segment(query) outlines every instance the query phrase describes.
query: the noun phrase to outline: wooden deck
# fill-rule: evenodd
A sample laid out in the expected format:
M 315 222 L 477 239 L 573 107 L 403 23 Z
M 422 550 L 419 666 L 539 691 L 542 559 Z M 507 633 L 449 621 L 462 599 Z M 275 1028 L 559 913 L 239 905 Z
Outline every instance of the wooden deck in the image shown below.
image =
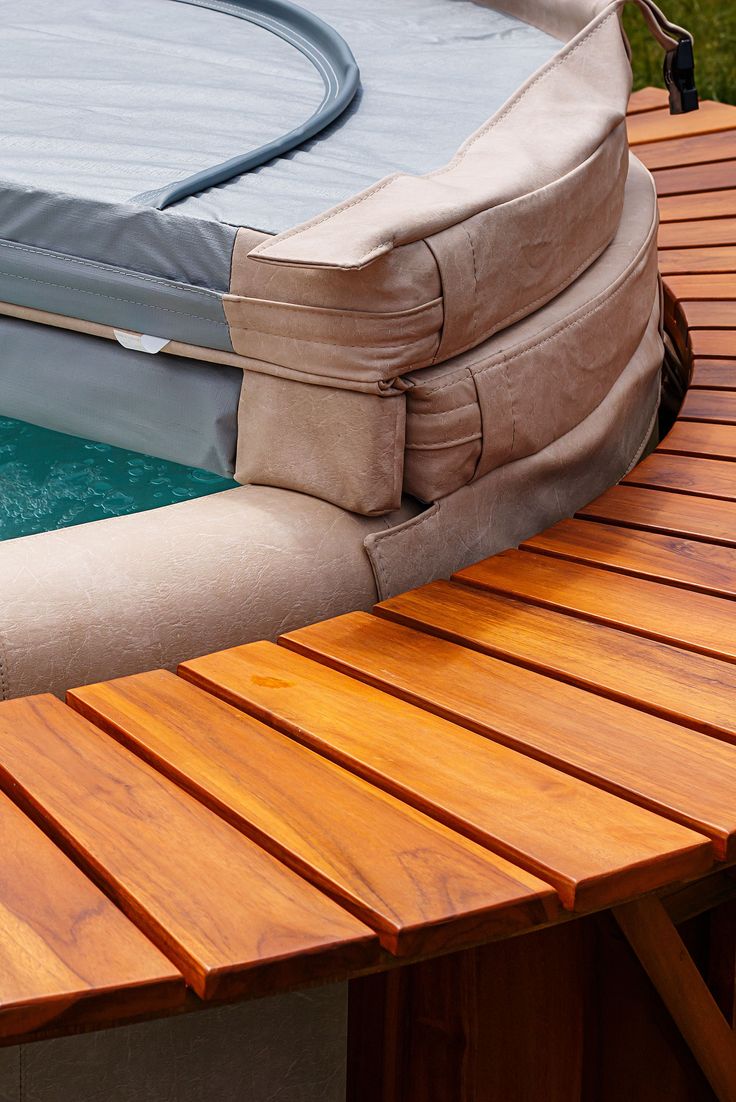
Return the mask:
M 675 426 L 651 456 L 582 513 L 503 554 L 363 612 L 183 664 L 178 675 L 157 671 L 71 691 L 66 705 L 48 696 L 5 702 L 0 707 L 0 1036 L 7 1043 L 346 978 L 353 978 L 351 1098 L 356 1102 L 515 1102 L 522 1099 L 736 1099 L 736 1043 L 732 1025 L 736 949 L 736 673 L 736 172 L 736 108 L 706 103 L 699 114 L 670 118 L 664 93 L 648 90 L 632 100 L 630 138 L 655 174 L 662 199 L 661 256 L 674 339 L 692 366 L 692 383 Z M 704 980 L 691 921 L 712 911 Z M 597 1047 L 590 1049 L 592 941 L 595 945 Z M 599 1041 L 607 1024 L 619 1037 L 616 1055 Z M 655 988 L 688 1044 L 679 1044 Z M 630 1049 L 647 1048 L 648 1074 Z

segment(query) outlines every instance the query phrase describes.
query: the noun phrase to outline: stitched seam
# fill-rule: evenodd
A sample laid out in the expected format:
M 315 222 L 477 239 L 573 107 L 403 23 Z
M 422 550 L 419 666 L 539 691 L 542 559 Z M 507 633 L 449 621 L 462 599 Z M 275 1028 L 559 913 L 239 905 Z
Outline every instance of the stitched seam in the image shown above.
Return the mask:
M 473 269 L 474 288 L 473 289 L 473 305 L 471 323 L 471 338 L 474 342 L 476 338 L 477 326 L 478 290 L 478 282 L 476 256 L 473 238 L 469 232 L 466 223 L 462 222 L 461 227 L 470 245 Z
M 433 444 L 405 444 L 405 450 L 422 451 L 433 451 L 449 449 L 458 446 L 473 442 L 482 438 L 482 432 L 476 432 L 474 434 Z
M 383 321 L 390 320 L 402 321 L 413 316 L 421 317 L 425 313 L 436 312 L 443 302 L 442 295 L 415 306 L 393 311 L 364 311 L 347 308 L 333 308 L 276 300 L 261 299 L 245 296 L 227 294 L 223 296 L 225 303 L 230 307 L 246 306 L 255 310 L 264 309 L 270 312 L 279 310 L 292 311 L 298 315 L 302 313 L 306 316 L 313 315 L 323 315 L 329 318 L 345 318 L 349 320 Z M 240 326 L 240 328 L 251 328 L 248 326 Z
M 56 251 L 32 247 L 0 240 L 0 252 L 4 249 L 27 253 L 33 256 L 52 257 L 66 263 L 90 268 L 97 272 L 113 272 L 125 275 L 132 276 L 135 280 L 154 284 L 168 289 L 172 287 L 185 287 L 189 293 L 198 295 L 211 299 L 217 292 L 195 287 L 190 284 L 149 276 L 134 270 L 84 259 Z
M 206 318 L 196 314 L 176 310 L 158 305 L 154 305 L 127 298 L 99 293 L 61 283 L 41 280 L 27 276 L 13 275 L 8 278 L 21 280 L 39 285 L 63 289 L 115 302 L 121 302 L 146 308 L 195 319 L 203 323 L 227 329 L 226 323 Z
M 0 636 L 0 699 L 7 700 L 9 695 L 9 684 L 7 655 L 4 637 Z
M 596 35 L 617 13 L 612 12 L 606 16 L 571 49 L 547 68 L 528 84 L 526 88 L 513 99 L 505 111 L 489 120 L 465 145 L 448 164 L 432 172 L 425 174 L 425 178 L 436 178 L 451 171 L 462 163 L 468 152 L 477 141 L 484 137 L 512 113 L 531 91 L 571 57 L 590 39 Z M 400 178 L 398 174 L 394 174 L 370 191 L 363 192 L 348 203 L 327 213 L 305 227 L 296 227 L 273 239 L 279 244 L 289 239 L 313 229 L 351 208 L 356 206 L 377 194 Z M 392 239 L 377 244 L 371 251 L 374 252 L 392 245 Z M 265 255 L 273 243 L 269 243 L 265 248 L 259 247 Z
M 446 418 L 449 413 L 457 413 L 463 410 L 473 408 L 477 408 L 477 401 L 472 401 L 459 406 L 453 405 L 450 409 L 436 410 L 412 410 L 412 418 L 424 416 L 427 417 L 437 417 Z M 430 391 L 433 396 L 439 391 Z M 423 399 L 419 397 L 413 400 L 420 401 Z M 462 377 L 459 377 L 457 381 L 462 381 Z M 413 393 L 417 393 L 416 389 Z
M 410 350 L 412 345 L 429 340 L 434 340 L 436 335 L 434 332 L 419 335 L 399 344 L 383 344 L 379 343 L 371 344 L 339 344 L 334 340 L 323 340 L 302 338 L 281 333 L 275 333 L 255 328 L 232 326 L 233 332 L 246 333 L 252 333 L 258 336 L 272 337 L 299 345 L 316 345 L 327 346 L 337 349 L 359 349 L 369 353 L 380 351 L 388 352 L 396 350 Z

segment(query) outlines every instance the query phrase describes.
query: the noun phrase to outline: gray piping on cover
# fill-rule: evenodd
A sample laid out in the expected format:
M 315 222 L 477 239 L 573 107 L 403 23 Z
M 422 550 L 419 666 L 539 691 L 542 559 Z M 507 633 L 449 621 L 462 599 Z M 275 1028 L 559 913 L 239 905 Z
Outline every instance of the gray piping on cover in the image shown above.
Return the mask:
M 223 12 L 251 22 L 275 34 L 301 52 L 315 66 L 323 81 L 325 90 L 321 103 L 305 122 L 280 137 L 257 148 L 158 189 L 135 196 L 132 201 L 162 209 L 173 203 L 246 172 L 288 152 L 323 130 L 342 114 L 354 98 L 360 83 L 359 69 L 351 51 L 344 39 L 330 26 L 313 14 L 286 0 L 175 0 L 180 2 Z

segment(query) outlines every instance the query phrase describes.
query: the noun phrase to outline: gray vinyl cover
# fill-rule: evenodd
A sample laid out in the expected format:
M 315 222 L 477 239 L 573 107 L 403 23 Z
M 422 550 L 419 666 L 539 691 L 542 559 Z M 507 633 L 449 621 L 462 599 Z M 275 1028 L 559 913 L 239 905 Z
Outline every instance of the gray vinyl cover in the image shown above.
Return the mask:
M 0 315 L 0 408 L 2 414 L 61 432 L 84 437 L 228 476 L 233 475 L 237 432 L 237 406 L 243 378 L 241 369 L 167 355 L 156 356 L 124 349 L 115 342 Z
M 226 12 L 171 0 L 33 0 L 0 0 L 0 173 L 0 300 L 224 351 L 231 349 L 221 296 L 227 291 L 235 232 L 241 225 L 276 233 L 318 214 L 394 171 L 422 174 L 440 166 L 561 44 L 549 35 L 472 0 L 310 0 L 307 6 L 344 36 L 359 63 L 363 84 L 352 106 L 332 127 L 300 149 L 252 172 L 158 212 L 134 197 L 249 149 L 298 123 L 319 100 L 322 82 L 304 57 L 276 37 Z

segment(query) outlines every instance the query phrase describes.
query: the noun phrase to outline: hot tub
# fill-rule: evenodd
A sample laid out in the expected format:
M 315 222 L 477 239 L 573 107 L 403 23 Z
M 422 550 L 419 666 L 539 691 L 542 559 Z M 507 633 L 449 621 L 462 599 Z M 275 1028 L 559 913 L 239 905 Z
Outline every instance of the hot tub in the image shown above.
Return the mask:
M 0 417 L 133 454 L 139 497 L 93 521 L 80 509 L 59 530 L 34 531 L 0 543 L 0 685 L 5 696 L 64 687 L 162 665 L 360 607 L 516 543 L 579 507 L 623 475 L 645 446 L 656 420 L 662 350 L 656 252 L 656 205 L 651 178 L 627 150 L 625 113 L 631 77 L 618 0 L 511 0 L 493 5 L 472 0 L 310 0 L 306 17 L 284 0 L 119 0 L 38 0 L 31 19 L 22 0 L 0 0 L 4 32 L 0 48 Z M 155 495 L 156 462 L 188 467 L 188 498 L 163 506 Z M 647 0 L 636 0 L 673 61 L 681 33 Z

